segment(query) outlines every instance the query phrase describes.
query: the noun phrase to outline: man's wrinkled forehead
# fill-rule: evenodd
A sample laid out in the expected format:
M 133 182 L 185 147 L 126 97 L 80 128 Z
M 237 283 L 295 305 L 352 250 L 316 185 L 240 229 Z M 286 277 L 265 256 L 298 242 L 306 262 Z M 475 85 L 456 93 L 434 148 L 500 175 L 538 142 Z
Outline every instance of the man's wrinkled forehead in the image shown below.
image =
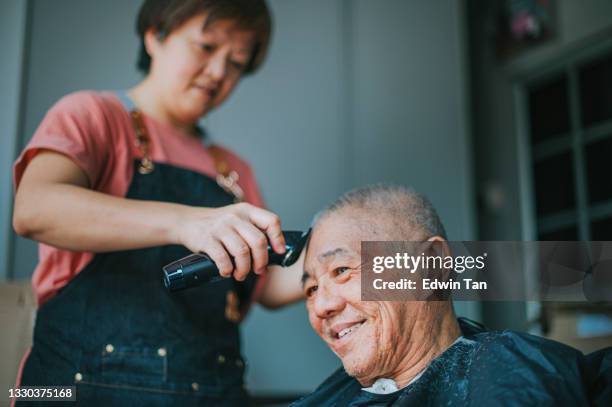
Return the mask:
M 360 244 L 363 237 L 357 224 L 346 217 L 341 216 L 331 215 L 318 223 L 313 230 L 307 247 L 304 268 L 305 275 L 303 280 L 309 277 L 315 278 L 324 271 L 325 266 L 334 261 L 339 259 L 344 260 L 350 260 L 360 256 Z
M 314 259 L 315 265 L 323 265 L 332 262 L 338 258 L 343 259 L 350 259 L 361 254 L 359 252 L 354 250 L 348 246 L 339 246 L 341 247 L 332 248 L 316 255 Z

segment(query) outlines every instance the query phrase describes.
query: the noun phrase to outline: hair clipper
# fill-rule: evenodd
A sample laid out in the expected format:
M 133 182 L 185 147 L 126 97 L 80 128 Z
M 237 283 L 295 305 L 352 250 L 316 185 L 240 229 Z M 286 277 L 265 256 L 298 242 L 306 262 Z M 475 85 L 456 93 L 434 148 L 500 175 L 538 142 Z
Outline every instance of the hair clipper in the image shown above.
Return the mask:
M 163 267 L 163 278 L 165 287 L 171 291 L 178 291 L 208 283 L 210 283 L 224 279 L 219 273 L 219 271 L 214 263 L 206 254 L 200 253 L 194 253 L 173 262 Z M 286 243 L 286 251 L 282 254 L 277 254 L 268 244 L 268 264 L 286 267 L 292 265 L 299 257 L 306 244 L 310 233 L 310 228 L 307 232 L 295 231 L 283 231 Z

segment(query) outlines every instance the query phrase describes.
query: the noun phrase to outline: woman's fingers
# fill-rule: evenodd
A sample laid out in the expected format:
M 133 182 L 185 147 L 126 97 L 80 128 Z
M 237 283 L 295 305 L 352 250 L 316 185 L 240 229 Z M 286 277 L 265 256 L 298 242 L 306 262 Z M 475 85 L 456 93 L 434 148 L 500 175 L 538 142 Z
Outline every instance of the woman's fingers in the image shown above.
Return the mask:
M 251 269 L 251 251 L 249 246 L 242 237 L 235 230 L 231 229 L 217 237 L 221 240 L 223 245 L 232 257 L 234 261 L 234 266 L 233 277 L 240 281 L 244 280 Z
M 278 253 L 285 253 L 285 241 L 278 216 L 273 213 L 246 203 L 242 203 L 216 209 L 214 213 L 201 216 L 198 212 L 196 220 L 188 219 L 180 224 L 190 226 L 180 230 L 184 233 L 180 240 L 184 245 L 192 250 L 206 253 L 215 263 L 221 275 L 225 277 L 234 276 L 238 281 L 243 281 L 251 270 L 258 274 L 264 273 L 268 262 L 268 243 Z
M 268 263 L 268 242 L 264 233 L 252 224 L 248 222 L 241 222 L 235 226 L 235 229 L 249 246 L 252 259 L 253 271 L 257 274 L 263 274 Z
M 221 242 L 215 239 L 211 239 L 211 240 L 206 246 L 205 250 L 202 250 L 208 255 L 218 268 L 220 274 L 224 277 L 230 277 L 234 269 L 232 261 L 228 253 L 225 248 L 221 243 Z
M 275 252 L 280 253 L 286 252 L 284 235 L 282 233 L 280 218 L 275 214 L 266 210 L 253 206 L 249 205 L 247 214 L 250 221 L 267 235 L 269 241 Z

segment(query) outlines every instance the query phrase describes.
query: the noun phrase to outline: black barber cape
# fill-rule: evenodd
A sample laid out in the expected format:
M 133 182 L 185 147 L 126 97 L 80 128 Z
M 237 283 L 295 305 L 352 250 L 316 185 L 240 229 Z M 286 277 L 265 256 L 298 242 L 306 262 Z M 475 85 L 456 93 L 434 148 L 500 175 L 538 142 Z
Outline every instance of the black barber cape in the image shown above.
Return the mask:
M 295 402 L 292 406 L 513 406 L 612 406 L 612 347 L 586 357 L 577 350 L 557 342 L 527 334 L 509 331 L 486 331 L 481 327 L 464 319 L 459 320 L 463 336 L 439 356 L 432 361 L 420 378 L 402 389 L 389 394 L 376 394 L 363 390 L 361 385 L 341 368 L 334 373 L 311 394 Z

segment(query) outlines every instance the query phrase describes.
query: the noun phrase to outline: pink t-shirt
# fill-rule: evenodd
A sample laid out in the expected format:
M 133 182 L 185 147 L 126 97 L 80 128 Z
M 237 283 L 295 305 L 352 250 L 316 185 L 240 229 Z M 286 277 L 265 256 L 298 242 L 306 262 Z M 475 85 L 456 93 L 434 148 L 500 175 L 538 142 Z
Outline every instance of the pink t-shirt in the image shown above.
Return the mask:
M 14 167 L 14 184 L 17 188 L 27 165 L 37 153 L 44 149 L 59 152 L 69 157 L 86 173 L 93 189 L 116 196 L 125 196 L 132 179 L 134 159 L 140 158 L 141 154 L 135 143 L 135 135 L 132 122 L 127 110 L 117 96 L 110 92 L 81 91 L 63 97 L 47 113 L 28 145 L 18 158 Z M 201 140 L 186 134 L 149 116 L 143 115 L 151 142 L 151 156 L 153 161 L 170 164 L 204 174 L 214 178 L 216 174 L 214 160 Z M 41 243 L 39 247 L 39 262 L 33 275 L 32 284 L 39 306 L 50 298 L 92 260 L 94 253 L 63 250 Z M 229 166 L 239 174 L 239 183 L 245 194 L 245 201 L 263 208 L 263 202 L 251 169 L 247 163 L 231 151 L 223 149 L 224 156 Z M 257 283 L 260 289 L 263 278 Z

